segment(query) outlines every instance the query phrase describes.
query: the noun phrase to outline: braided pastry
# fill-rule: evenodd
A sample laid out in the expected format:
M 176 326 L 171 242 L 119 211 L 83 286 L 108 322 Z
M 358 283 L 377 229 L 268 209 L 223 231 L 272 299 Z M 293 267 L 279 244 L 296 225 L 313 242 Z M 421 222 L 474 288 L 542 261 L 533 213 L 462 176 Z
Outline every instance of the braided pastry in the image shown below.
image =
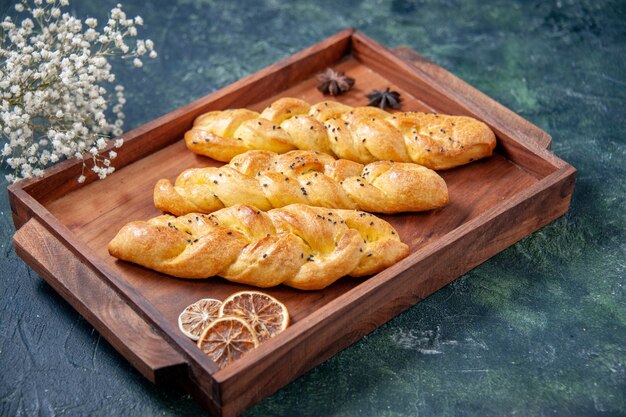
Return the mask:
M 266 212 L 247 205 L 238 205 L 223 209 L 209 215 L 191 214 L 179 217 L 164 215 L 145 221 L 132 222 L 124 226 L 109 244 L 109 253 L 114 257 L 181 278 L 205 278 L 218 275 L 231 281 L 262 287 L 271 287 L 282 283 L 298 289 L 309 290 L 324 288 L 344 275 L 361 276 L 375 274 L 408 255 L 408 246 L 401 242 L 394 228 L 388 223 L 370 214 L 356 211 L 327 209 L 296 204 Z
M 399 162 L 412 162 L 434 169 L 448 169 L 491 155 L 496 143 L 495 135 L 487 125 L 470 117 L 408 112 L 391 114 L 375 107 L 353 107 L 332 101 L 324 101 L 312 106 L 302 100 L 294 98 L 282 98 L 269 105 L 261 114 L 245 109 L 214 111 L 201 115 L 195 120 L 193 128 L 185 134 L 186 145 L 192 151 L 220 161 L 229 161 L 235 156 L 252 149 L 268 150 L 281 154 L 294 149 L 315 150 L 364 164 L 379 160 L 389 160 Z
M 447 187 L 444 181 L 436 172 L 415 164 L 380 161 L 365 166 L 348 160 L 336 160 L 327 154 L 311 151 L 291 151 L 285 154 L 278 154 L 268 151 L 249 151 L 233 158 L 229 164 L 218 168 L 198 168 L 186 170 L 178 177 L 174 187 L 169 180 L 163 179 L 156 184 L 154 191 L 154 200 L 156 208 L 178 215 L 193 212 L 209 213 L 234 204 L 250 204 L 262 210 L 266 210 L 297 203 L 330 208 L 355 209 L 373 212 L 390 213 L 430 210 L 445 205 L 448 201 Z

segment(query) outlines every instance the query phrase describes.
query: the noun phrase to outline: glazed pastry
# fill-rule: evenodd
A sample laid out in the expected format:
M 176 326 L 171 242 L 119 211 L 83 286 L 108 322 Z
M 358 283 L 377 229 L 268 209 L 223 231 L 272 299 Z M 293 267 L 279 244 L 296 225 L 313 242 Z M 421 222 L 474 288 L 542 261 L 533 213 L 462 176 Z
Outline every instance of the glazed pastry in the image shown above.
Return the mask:
M 395 229 L 388 223 L 370 214 L 351 210 L 335 210 L 297 204 L 265 212 L 249 205 L 238 205 L 223 209 L 209 215 L 191 214 L 179 217 L 164 215 L 145 221 L 135 221 L 124 226 L 109 244 L 109 253 L 119 259 L 132 262 L 163 273 L 182 278 L 206 278 L 218 275 L 231 281 L 262 287 L 269 287 L 284 284 L 298 289 L 311 290 L 324 288 L 343 276 L 349 275 L 358 277 L 377 273 L 408 255 L 408 246 L 401 242 Z
M 346 160 L 336 160 L 329 155 L 314 151 L 291 151 L 284 154 L 278 154 L 268 151 L 249 151 L 233 158 L 229 164 L 218 168 L 197 168 L 184 171 L 177 179 L 174 186 L 169 180 L 163 179 L 156 184 L 154 191 L 155 206 L 164 211 L 177 215 L 193 212 L 208 213 L 237 204 L 250 204 L 262 210 L 267 210 L 297 203 L 330 208 L 354 209 L 372 212 L 391 213 L 428 210 L 444 206 L 448 201 L 447 187 L 443 179 L 434 171 L 416 164 L 381 161 L 364 165 Z
M 193 128 L 185 134 L 186 145 L 192 151 L 220 161 L 229 161 L 237 155 L 253 149 L 283 153 L 295 149 L 322 151 L 335 157 L 365 164 L 380 160 L 389 160 L 399 162 L 413 162 L 435 170 L 452 168 L 491 155 L 496 143 L 495 135 L 486 124 L 470 117 L 420 113 L 416 112 L 392 113 L 373 107 L 353 107 L 332 101 L 324 101 L 312 106 L 302 100 L 294 98 L 280 98 L 260 113 L 245 109 L 214 111 L 201 115 L 195 120 Z

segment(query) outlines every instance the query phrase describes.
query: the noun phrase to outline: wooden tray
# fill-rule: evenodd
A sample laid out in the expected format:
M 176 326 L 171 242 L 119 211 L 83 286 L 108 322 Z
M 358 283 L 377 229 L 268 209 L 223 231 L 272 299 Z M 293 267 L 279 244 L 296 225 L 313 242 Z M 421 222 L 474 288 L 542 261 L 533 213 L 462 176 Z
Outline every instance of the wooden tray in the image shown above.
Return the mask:
M 46 171 L 44 178 L 23 181 L 8 188 L 16 231 L 14 241 L 16 252 L 97 329 L 123 355 L 152 382 L 182 384 L 215 415 L 232 416 L 238 414 L 472 268 L 568 211 L 576 170 L 546 150 L 551 136 L 407 48 L 391 51 L 350 28 L 231 85 L 123 135 L 125 144 L 115 161 L 119 171 L 104 181 L 96 181 L 92 175 L 82 187 L 76 182 L 82 164 L 69 160 Z M 266 291 L 286 303 L 294 323 L 283 333 L 221 370 L 177 329 L 177 315 L 187 304 L 208 296 L 221 299 L 245 287 L 218 278 L 196 281 L 176 279 L 127 263 L 117 262 L 106 252 L 106 245 L 124 223 L 160 214 L 152 205 L 152 189 L 158 178 L 175 178 L 185 167 L 219 165 L 186 150 L 181 138 L 196 116 L 210 110 L 243 107 L 259 110 L 280 96 L 295 96 L 314 102 L 324 99 L 316 89 L 314 75 L 329 66 L 344 71 L 357 79 L 356 87 L 339 100 L 352 105 L 365 104 L 364 94 L 374 88 L 390 87 L 401 92 L 404 99 L 402 110 L 420 110 L 472 116 L 487 122 L 498 135 L 497 153 L 489 159 L 441 173 L 448 184 L 451 202 L 446 208 L 426 213 L 386 216 L 412 250 L 410 256 L 369 279 L 343 278 L 323 291 L 303 292 L 281 286 Z

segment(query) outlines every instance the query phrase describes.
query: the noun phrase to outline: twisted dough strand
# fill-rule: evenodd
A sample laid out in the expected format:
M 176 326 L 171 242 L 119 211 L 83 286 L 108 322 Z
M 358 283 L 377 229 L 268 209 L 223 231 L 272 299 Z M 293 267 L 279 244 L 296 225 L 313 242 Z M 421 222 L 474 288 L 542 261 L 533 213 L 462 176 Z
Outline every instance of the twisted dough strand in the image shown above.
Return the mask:
M 245 109 L 214 111 L 201 115 L 195 120 L 193 128 L 185 134 L 186 145 L 192 151 L 220 161 L 229 161 L 237 155 L 253 149 L 265 150 L 282 153 L 295 149 L 317 150 L 339 158 L 351 160 L 364 164 L 379 160 L 389 160 L 399 162 L 412 162 L 434 169 L 448 169 L 491 155 L 496 143 L 495 135 L 487 125 L 470 117 L 408 112 L 392 114 L 374 107 L 353 107 L 332 101 L 324 101 L 312 106 L 305 101 L 293 98 L 281 98 L 270 105 L 261 114 Z
M 299 203 L 322 207 L 363 210 L 372 212 L 391 213 L 428 210 L 446 205 L 448 198 L 447 188 L 443 179 L 435 172 L 427 168 L 414 164 L 379 161 L 364 166 L 358 163 L 346 160 L 336 160 L 327 154 L 311 151 L 291 151 L 285 154 L 278 154 L 268 151 L 249 151 L 233 158 L 229 164 L 219 168 L 197 168 L 184 171 L 177 179 L 174 186 L 169 180 L 163 179 L 156 184 L 154 191 L 154 200 L 156 208 L 178 215 L 194 212 L 208 213 L 237 204 L 249 204 L 263 210 Z
M 408 255 L 408 246 L 401 242 L 395 229 L 388 223 L 370 214 L 349 210 L 334 210 L 297 204 L 265 212 L 249 205 L 238 205 L 223 209 L 209 215 L 191 214 L 179 217 L 164 215 L 145 221 L 132 222 L 124 226 L 109 244 L 108 249 L 112 256 L 181 278 L 206 278 L 218 275 L 231 281 L 262 287 L 269 287 L 281 284 L 304 290 L 322 289 L 344 275 L 359 276 L 375 274 Z

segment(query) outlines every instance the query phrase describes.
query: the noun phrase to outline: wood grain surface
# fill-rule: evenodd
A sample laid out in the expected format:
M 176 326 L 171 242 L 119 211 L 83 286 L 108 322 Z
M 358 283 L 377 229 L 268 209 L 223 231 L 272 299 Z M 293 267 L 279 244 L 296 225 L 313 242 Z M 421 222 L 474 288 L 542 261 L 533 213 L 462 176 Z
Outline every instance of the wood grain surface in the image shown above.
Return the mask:
M 415 63 L 409 63 L 360 33 L 348 29 L 251 76 L 124 135 L 128 141 L 116 175 L 77 188 L 75 162 L 52 170 L 42 179 L 21 183 L 9 189 L 16 227 L 24 225 L 15 237 L 17 252 L 41 274 L 121 352 L 150 379 L 158 381 L 158 374 L 172 374 L 215 414 L 234 416 L 480 263 L 568 210 L 576 170 L 544 149 L 550 143 L 548 135 L 448 73 L 414 56 Z M 493 157 L 441 173 L 449 187 L 450 205 L 430 212 L 385 216 L 412 250 L 410 256 L 370 279 L 343 278 L 322 291 L 304 292 L 281 286 L 264 290 L 286 304 L 292 316 L 292 326 L 234 363 L 220 370 L 176 329 L 176 319 L 183 307 L 204 297 L 223 299 L 234 292 L 250 288 L 215 277 L 204 280 L 180 280 L 131 264 L 118 261 L 108 255 L 106 246 L 122 225 L 132 220 L 145 219 L 161 214 L 152 205 L 152 188 L 159 178 L 174 179 L 184 168 L 222 164 L 188 152 L 180 139 L 197 115 L 212 109 L 244 106 L 258 111 L 279 97 L 292 96 L 315 102 L 325 99 L 315 88 L 315 73 L 328 66 L 344 71 L 358 80 L 354 88 L 338 100 L 351 105 L 366 105 L 365 92 L 388 87 L 403 94 L 402 111 L 434 111 L 470 115 L 483 119 L 497 132 L 499 145 Z M 117 323 L 128 315 L 134 332 L 159 333 L 142 341 L 139 347 Z M 73 279 L 62 276 L 65 269 L 72 271 Z M 88 282 L 89 292 L 78 284 Z

